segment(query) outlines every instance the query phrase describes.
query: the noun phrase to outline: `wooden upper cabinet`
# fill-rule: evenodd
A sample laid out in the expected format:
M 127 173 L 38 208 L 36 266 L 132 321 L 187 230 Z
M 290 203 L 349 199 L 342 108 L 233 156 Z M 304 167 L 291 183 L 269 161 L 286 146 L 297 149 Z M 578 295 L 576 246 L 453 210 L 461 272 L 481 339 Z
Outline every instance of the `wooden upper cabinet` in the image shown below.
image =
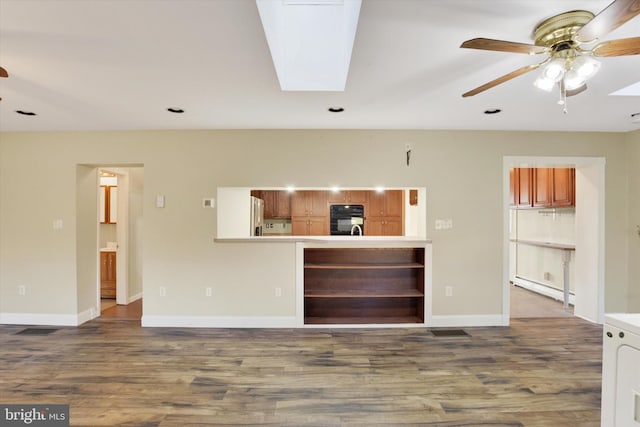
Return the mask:
M 546 207 L 551 205 L 551 169 L 547 168 L 534 168 L 532 181 L 533 183 L 533 207 Z
M 332 191 L 328 192 L 327 197 L 327 202 L 330 204 L 365 204 L 367 201 L 367 195 L 368 191 L 362 190 L 341 190 L 339 191 Z
M 250 195 L 262 199 L 264 202 L 264 219 L 283 219 L 291 217 L 290 195 L 287 191 L 281 190 L 252 190 Z
M 276 213 L 278 218 L 291 218 L 291 194 L 287 191 L 283 191 L 276 192 Z
M 309 200 L 308 205 L 310 208 L 309 216 L 321 216 L 325 217 L 328 216 L 327 195 L 326 191 L 311 191 L 309 196 Z
M 329 221 L 327 199 L 327 191 L 316 191 L 306 190 L 304 191 L 297 191 L 290 196 L 291 202 L 292 235 L 329 235 Z
M 510 170 L 510 204 L 516 207 L 521 208 L 570 207 L 575 205 L 575 169 L 571 168 L 514 168 Z
M 327 196 L 325 191 L 316 191 L 307 190 L 303 191 L 297 191 L 291 195 L 291 216 L 328 216 Z
M 403 216 L 403 190 L 387 190 L 383 192 L 371 191 L 369 193 L 368 211 L 364 212 L 366 216 Z
M 403 190 L 388 190 L 383 192 L 369 192 L 368 203 L 365 213 L 366 218 L 365 223 L 365 235 L 380 235 L 387 236 L 403 234 Z
M 385 216 L 403 216 L 403 190 L 389 190 L 385 192 Z
M 551 192 L 551 205 L 555 207 L 567 207 L 575 205 L 575 169 L 571 168 L 555 168 L 550 170 L 552 175 L 551 181 L 552 185 Z
M 409 191 L 409 204 L 412 206 L 418 205 L 418 190 L 416 189 L 412 189 L 410 190 Z
M 533 169 L 529 168 L 519 168 L 516 176 L 518 179 L 515 191 L 517 195 L 516 206 L 521 207 L 531 207 L 533 202 L 533 186 L 532 181 Z
M 264 201 L 264 209 L 263 214 L 265 219 L 274 218 L 276 217 L 276 198 L 275 191 L 264 190 L 260 191 L 260 195 L 258 197 Z

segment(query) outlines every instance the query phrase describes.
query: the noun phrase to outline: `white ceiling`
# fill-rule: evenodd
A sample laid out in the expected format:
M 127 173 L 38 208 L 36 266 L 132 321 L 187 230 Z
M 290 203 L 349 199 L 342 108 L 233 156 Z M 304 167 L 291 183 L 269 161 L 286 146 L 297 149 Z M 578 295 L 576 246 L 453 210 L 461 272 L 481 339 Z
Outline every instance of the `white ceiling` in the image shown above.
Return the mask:
M 609 96 L 610 93 L 640 81 L 640 55 L 603 59 L 602 69 L 589 83 L 589 90 L 569 99 L 567 115 L 556 102 L 559 95 L 534 88 L 535 71 L 465 100 L 460 94 L 523 66 L 541 61 L 541 57 L 458 48 L 465 39 L 484 37 L 531 43 L 533 27 L 548 16 L 575 9 L 586 9 L 596 13 L 608 5 L 610 0 L 363 0 L 345 92 L 281 92 L 254 0 L 0 0 L 0 64 L 11 76 L 0 80 L 0 131 L 172 129 L 223 129 L 303 128 L 318 129 L 449 129 L 629 131 L 640 127 L 631 121 L 631 114 L 640 112 L 640 96 Z M 640 36 L 640 16 L 609 34 L 604 40 Z M 346 111 L 337 114 L 326 111 L 331 106 L 342 106 Z M 185 114 L 169 114 L 167 107 L 183 108 Z M 484 115 L 485 109 L 502 108 L 501 114 Z M 16 110 L 36 112 L 36 117 L 17 115 Z

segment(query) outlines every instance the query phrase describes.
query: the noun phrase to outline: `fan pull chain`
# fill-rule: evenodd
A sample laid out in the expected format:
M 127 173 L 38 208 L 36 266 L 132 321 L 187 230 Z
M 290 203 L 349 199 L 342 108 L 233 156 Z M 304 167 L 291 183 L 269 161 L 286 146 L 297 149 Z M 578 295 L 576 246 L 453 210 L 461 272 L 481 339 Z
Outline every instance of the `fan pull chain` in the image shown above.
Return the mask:
M 565 87 L 564 80 L 562 80 L 559 85 L 560 93 L 560 99 L 558 100 L 558 104 L 563 106 L 563 113 L 566 114 L 568 113 L 567 104 L 566 88 Z

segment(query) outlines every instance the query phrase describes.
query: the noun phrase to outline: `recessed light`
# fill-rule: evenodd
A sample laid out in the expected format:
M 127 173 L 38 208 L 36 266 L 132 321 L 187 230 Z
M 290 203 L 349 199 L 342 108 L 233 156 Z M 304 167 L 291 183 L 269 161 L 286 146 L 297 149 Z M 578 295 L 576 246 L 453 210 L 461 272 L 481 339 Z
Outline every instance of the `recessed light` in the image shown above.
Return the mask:
M 36 113 L 29 111 L 20 110 L 16 110 L 15 112 L 22 115 L 31 116 L 36 116 Z
M 175 108 L 169 107 L 171 108 L 167 108 L 167 111 L 178 114 L 183 113 L 184 113 L 184 110 L 180 108 Z
M 493 108 L 495 109 L 488 109 L 484 111 L 484 114 L 490 115 L 495 114 L 497 114 L 501 112 L 502 110 L 498 108 Z
M 328 108 L 328 111 L 334 113 L 339 113 L 344 111 L 344 108 L 342 107 L 332 107 Z

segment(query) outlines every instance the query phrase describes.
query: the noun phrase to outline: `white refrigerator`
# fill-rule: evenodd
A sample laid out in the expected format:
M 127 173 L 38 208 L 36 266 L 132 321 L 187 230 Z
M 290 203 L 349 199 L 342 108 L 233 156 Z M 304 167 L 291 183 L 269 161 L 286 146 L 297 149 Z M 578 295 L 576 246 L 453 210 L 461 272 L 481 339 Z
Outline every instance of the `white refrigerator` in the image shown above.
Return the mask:
M 263 200 L 253 196 L 251 196 L 250 207 L 250 236 L 260 236 L 263 234 L 264 214 L 264 202 Z

